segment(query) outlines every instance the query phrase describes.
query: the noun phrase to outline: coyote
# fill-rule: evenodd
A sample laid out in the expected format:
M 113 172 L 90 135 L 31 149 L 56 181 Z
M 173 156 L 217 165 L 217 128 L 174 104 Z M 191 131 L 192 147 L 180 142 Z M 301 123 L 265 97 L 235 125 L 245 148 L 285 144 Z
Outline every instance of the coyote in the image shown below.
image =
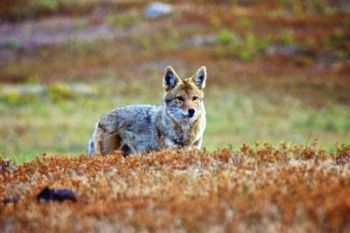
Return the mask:
M 204 95 L 203 91 L 206 85 L 207 72 L 204 66 L 200 67 L 193 76 L 184 79 L 180 79 L 172 67 L 168 66 L 165 70 L 163 78 L 163 87 L 165 91 L 163 106 L 149 105 L 133 105 L 117 108 L 110 112 L 102 116 L 100 120 L 95 124 L 95 128 L 88 146 L 88 154 L 92 156 L 96 154 L 105 155 L 113 153 L 116 149 L 122 151 L 124 156 L 131 154 L 153 151 L 168 148 L 200 149 L 202 145 L 203 135 L 206 125 L 206 116 L 204 104 Z

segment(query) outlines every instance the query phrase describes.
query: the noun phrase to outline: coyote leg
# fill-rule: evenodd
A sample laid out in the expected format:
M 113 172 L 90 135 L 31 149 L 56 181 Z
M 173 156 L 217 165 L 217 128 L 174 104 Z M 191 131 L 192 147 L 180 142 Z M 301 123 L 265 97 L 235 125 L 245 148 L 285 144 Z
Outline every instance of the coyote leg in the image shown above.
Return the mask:
M 120 140 L 121 140 L 118 134 L 116 133 L 111 133 L 107 132 L 99 125 L 96 129 L 95 135 L 95 139 L 94 141 L 96 154 L 105 155 L 110 154 L 114 152 L 114 150 L 119 149 L 120 145 Z

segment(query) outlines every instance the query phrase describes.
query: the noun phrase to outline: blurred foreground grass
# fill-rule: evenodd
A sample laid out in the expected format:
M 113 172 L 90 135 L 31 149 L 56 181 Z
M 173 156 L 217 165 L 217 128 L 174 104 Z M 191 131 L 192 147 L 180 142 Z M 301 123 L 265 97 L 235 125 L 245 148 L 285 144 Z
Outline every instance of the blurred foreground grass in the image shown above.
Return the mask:
M 89 88 L 93 91 L 89 95 L 72 92 L 68 83 L 58 83 L 49 85 L 45 94 L 36 97 L 22 96 L 7 93 L 0 96 L 0 123 L 0 133 L 3 138 L 0 143 L 0 154 L 17 162 L 22 162 L 32 159 L 35 155 L 45 153 L 79 154 L 84 153 L 86 144 L 91 134 L 96 120 L 104 113 L 111 110 L 115 107 L 131 104 L 141 103 L 162 104 L 161 74 L 160 77 L 151 77 L 146 84 L 143 80 L 135 80 L 131 83 L 116 79 L 106 79 L 98 83 L 90 83 Z M 266 95 L 247 93 L 242 90 L 235 90 L 230 86 L 222 87 L 208 85 L 205 102 L 207 110 L 208 125 L 206 129 L 204 147 L 211 151 L 221 147 L 230 146 L 236 149 L 243 143 L 253 144 L 258 141 L 279 144 L 282 140 L 291 143 L 303 143 L 310 144 L 316 139 L 324 147 L 331 151 L 335 149 L 335 145 L 345 143 L 345 139 L 350 137 L 350 111 L 349 107 L 332 104 L 325 106 L 320 109 L 309 108 L 296 99 L 288 95 L 280 96 L 278 101 L 274 101 L 274 97 Z

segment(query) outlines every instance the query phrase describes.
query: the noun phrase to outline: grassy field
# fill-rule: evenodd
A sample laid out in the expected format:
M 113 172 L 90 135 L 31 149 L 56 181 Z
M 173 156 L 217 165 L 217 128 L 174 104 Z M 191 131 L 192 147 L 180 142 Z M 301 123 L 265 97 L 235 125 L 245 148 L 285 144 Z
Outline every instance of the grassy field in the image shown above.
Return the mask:
M 175 5 L 174 14 L 154 19 L 148 19 L 142 14 L 147 1 L 134 2 L 130 1 L 121 2 L 107 1 L 103 4 L 91 0 L 83 3 L 66 1 L 32 1 L 26 8 L 13 2 L 2 8 L 2 18 L 0 42 L 1 67 L 0 72 L 0 134 L 0 155 L 18 162 L 31 160 L 35 155 L 46 153 L 83 154 L 95 121 L 104 113 L 118 106 L 137 103 L 162 104 L 161 79 L 165 65 L 173 65 L 182 78 L 188 76 L 201 65 L 207 65 L 209 75 L 205 101 L 208 114 L 208 125 L 205 135 L 205 148 L 210 151 L 224 147 L 239 148 L 242 143 L 252 144 L 268 142 L 276 145 L 281 142 L 309 144 L 316 140 L 330 152 L 334 151 L 337 144 L 348 144 L 350 136 L 350 120 L 349 33 L 350 17 L 343 2 L 319 4 L 315 1 L 297 1 L 293 3 L 288 1 L 232 3 L 225 1 L 213 4 L 209 0 Z
M 92 132 L 94 123 L 101 114 L 110 110 L 117 106 L 139 103 L 148 103 L 161 104 L 162 92 L 159 80 L 155 80 L 146 84 L 141 81 L 134 81 L 132 86 L 115 80 L 111 80 L 102 85 L 89 85 L 89 94 L 72 94 L 70 90 L 71 86 L 62 83 L 49 86 L 47 96 L 28 100 L 28 96 L 16 98 L 11 96 L 1 104 L 0 111 L 3 112 L 0 117 L 2 124 L 1 131 L 2 135 L 6 135 L 1 142 L 1 152 L 17 162 L 21 162 L 30 159 L 35 155 L 43 153 L 60 153 L 79 154 L 84 152 L 86 144 Z M 248 93 L 228 87 L 213 87 L 209 85 L 206 98 L 208 125 L 205 136 L 204 147 L 210 151 L 224 147 L 231 146 L 235 149 L 239 148 L 242 143 L 253 144 L 257 141 L 262 142 L 269 142 L 276 145 L 281 142 L 310 144 L 317 138 L 319 143 L 330 151 L 334 151 L 336 144 L 345 144 L 350 136 L 349 127 L 350 109 L 341 105 L 328 105 L 321 108 L 309 108 L 299 100 L 286 96 L 282 97 L 268 97 L 260 93 Z

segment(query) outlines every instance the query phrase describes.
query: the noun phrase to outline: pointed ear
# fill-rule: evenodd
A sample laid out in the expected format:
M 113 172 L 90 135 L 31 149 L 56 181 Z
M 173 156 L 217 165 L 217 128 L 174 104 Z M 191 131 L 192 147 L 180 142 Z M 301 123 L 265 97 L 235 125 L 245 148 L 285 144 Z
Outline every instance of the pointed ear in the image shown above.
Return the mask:
M 205 66 L 201 66 L 196 72 L 192 79 L 192 80 L 199 89 L 204 89 L 206 85 L 206 81 L 207 75 L 206 67 Z
M 166 67 L 163 79 L 163 88 L 166 90 L 164 91 L 168 91 L 174 88 L 181 80 L 176 73 L 174 69 L 170 66 Z

